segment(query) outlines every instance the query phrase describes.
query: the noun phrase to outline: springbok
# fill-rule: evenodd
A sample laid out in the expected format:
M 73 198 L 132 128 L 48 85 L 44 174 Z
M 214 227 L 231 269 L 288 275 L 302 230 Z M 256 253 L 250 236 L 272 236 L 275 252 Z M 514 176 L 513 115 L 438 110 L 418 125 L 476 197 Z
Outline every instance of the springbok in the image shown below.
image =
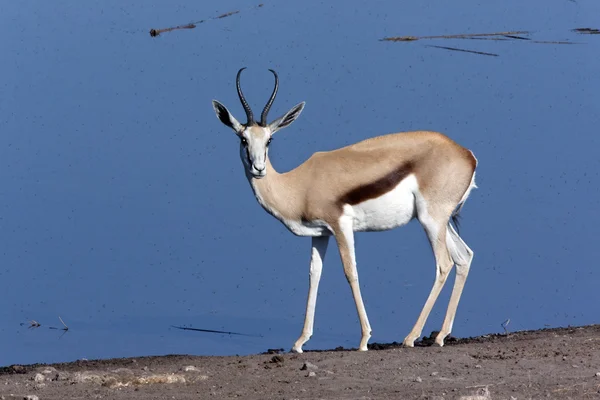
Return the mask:
M 278 74 L 270 69 L 275 77 L 274 89 L 262 112 L 260 122 L 256 122 L 240 86 L 241 68 L 236 77 L 237 92 L 246 114 L 247 122 L 241 125 L 221 102 L 213 100 L 212 105 L 220 121 L 234 131 L 240 139 L 240 154 L 247 178 L 257 200 L 266 211 L 281 222 L 296 236 L 312 236 L 309 287 L 304 324 L 301 335 L 293 346 L 292 351 L 302 353 L 302 346 L 312 337 L 317 294 L 323 263 L 330 236 L 335 236 L 346 277 L 350 285 L 360 322 L 362 333 L 359 350 L 366 351 L 371 329 L 360 290 L 355 256 L 354 232 L 389 230 L 406 224 L 416 217 L 424 229 L 432 248 L 436 263 L 436 277 L 431 291 L 413 328 L 403 341 L 404 346 L 413 347 L 454 264 L 457 268 L 455 282 L 442 328 L 434 341 L 441 347 L 451 331 L 457 308 L 474 254 L 450 223 L 451 218 L 456 225 L 456 218 L 475 183 L 477 160 L 471 151 L 459 145 L 442 133 L 423 131 L 396 133 L 371 138 L 333 151 L 317 152 L 298 167 L 286 173 L 278 173 L 269 162 L 268 152 L 273 134 L 291 124 L 302 112 L 305 102 L 299 103 L 281 117 L 268 124 L 267 117 L 278 90 Z

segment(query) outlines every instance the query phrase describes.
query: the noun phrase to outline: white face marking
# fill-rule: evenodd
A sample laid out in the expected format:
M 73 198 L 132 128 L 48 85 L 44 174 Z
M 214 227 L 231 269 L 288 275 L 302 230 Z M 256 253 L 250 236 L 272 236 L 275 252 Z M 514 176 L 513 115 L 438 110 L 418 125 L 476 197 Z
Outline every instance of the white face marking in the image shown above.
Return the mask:
M 271 133 L 268 127 L 252 126 L 248 127 L 239 134 L 240 140 L 240 156 L 247 172 L 253 177 L 260 179 L 266 175 L 266 164 L 268 153 L 268 148 L 271 137 Z
M 403 225 L 409 222 L 415 214 L 415 197 L 418 192 L 418 184 L 415 175 L 411 174 L 402 180 L 395 188 L 381 196 L 352 206 L 348 205 L 344 205 L 344 214 L 353 217 L 353 227 L 354 231 L 378 231 L 392 229 Z

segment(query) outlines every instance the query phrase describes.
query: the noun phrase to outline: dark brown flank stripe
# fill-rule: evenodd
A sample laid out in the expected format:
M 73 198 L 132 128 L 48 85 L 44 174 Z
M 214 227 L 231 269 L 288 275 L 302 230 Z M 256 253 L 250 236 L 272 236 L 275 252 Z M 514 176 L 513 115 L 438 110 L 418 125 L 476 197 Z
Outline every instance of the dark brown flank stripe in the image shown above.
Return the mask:
M 413 172 L 414 165 L 410 162 L 409 162 L 399 166 L 399 167 L 374 182 L 355 188 L 340 197 L 338 203 L 342 205 L 345 204 L 355 205 L 371 199 L 379 197 L 390 191 L 395 187 L 406 177 Z

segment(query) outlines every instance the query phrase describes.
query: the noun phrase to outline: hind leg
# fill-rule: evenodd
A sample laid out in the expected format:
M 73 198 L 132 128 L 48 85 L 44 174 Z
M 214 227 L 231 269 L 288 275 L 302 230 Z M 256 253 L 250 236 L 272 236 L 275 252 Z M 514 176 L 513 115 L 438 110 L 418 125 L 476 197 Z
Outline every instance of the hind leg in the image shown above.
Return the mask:
M 436 277 L 432 288 L 423 308 L 414 326 L 408 336 L 404 339 L 403 344 L 408 347 L 413 347 L 415 340 L 419 338 L 428 317 L 441 291 L 454 264 L 451 258 L 446 241 L 446 226 L 450 217 L 451 211 L 446 211 L 428 212 L 424 206 L 420 207 L 417 202 L 419 221 L 425 230 L 435 256 L 436 266 Z
M 449 223 L 448 225 L 446 242 L 452 259 L 456 266 L 456 277 L 445 318 L 441 330 L 435 340 L 438 345 L 443 346 L 444 340 L 451 332 L 455 316 L 460 299 L 470 268 L 474 253 L 466 244 Z

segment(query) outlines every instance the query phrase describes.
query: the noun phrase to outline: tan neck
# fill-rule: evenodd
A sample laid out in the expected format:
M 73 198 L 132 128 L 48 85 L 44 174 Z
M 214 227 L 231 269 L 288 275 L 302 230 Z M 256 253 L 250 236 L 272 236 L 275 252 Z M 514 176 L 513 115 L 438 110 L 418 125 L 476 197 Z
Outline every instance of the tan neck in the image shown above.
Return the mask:
M 298 199 L 302 197 L 297 195 L 297 189 L 290 185 L 288 174 L 280 174 L 274 169 L 268 157 L 266 158 L 266 176 L 261 179 L 257 179 L 248 175 L 251 186 L 258 201 L 264 209 L 278 219 L 295 220 L 300 219 L 299 203 Z

